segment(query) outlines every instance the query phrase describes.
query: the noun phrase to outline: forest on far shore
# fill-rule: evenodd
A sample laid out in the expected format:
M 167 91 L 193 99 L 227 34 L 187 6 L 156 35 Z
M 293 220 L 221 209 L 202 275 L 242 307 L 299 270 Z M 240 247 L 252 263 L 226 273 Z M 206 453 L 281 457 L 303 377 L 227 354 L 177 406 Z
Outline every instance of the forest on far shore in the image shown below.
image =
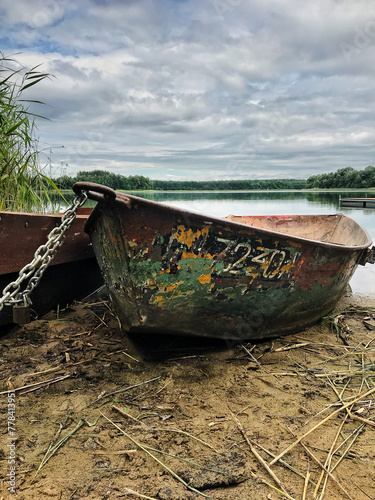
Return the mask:
M 240 190 L 282 190 L 289 189 L 293 190 L 306 189 L 364 188 L 375 188 L 375 166 L 369 166 L 362 170 L 357 170 L 351 167 L 342 168 L 332 173 L 311 176 L 307 179 L 280 179 L 246 180 L 178 181 L 152 180 L 141 175 L 125 176 L 102 170 L 80 171 L 74 178 L 66 175 L 53 179 L 59 189 L 71 189 L 74 183 L 80 181 L 92 182 L 105 185 L 118 190 Z

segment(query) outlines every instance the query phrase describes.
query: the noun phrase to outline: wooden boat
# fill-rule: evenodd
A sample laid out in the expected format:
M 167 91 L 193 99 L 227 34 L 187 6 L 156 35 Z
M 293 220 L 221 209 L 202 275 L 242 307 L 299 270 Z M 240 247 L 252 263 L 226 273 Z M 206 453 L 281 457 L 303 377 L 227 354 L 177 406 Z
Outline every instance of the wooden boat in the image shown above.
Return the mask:
M 56 255 L 42 277 L 40 283 L 31 294 L 32 308 L 39 316 L 59 306 L 63 306 L 75 299 L 81 299 L 101 286 L 103 280 L 88 236 L 84 231 L 84 226 L 92 209 L 83 207 L 79 209 L 72 226 L 67 233 L 64 243 L 58 250 Z M 0 292 L 10 283 L 16 280 L 19 272 L 24 266 L 32 261 L 35 252 L 41 245 L 46 243 L 48 235 L 52 229 L 60 224 L 61 214 L 42 214 L 11 212 L 0 212 Z M 6 305 L 0 312 L 0 326 L 12 323 L 12 307 Z
M 85 227 L 90 237 L 101 269 L 123 329 L 130 332 L 177 334 L 228 339 L 261 339 L 295 332 L 315 323 L 332 310 L 346 290 L 349 281 L 358 265 L 374 261 L 374 248 L 370 250 L 371 240 L 366 231 L 351 219 L 341 214 L 331 215 L 236 216 L 220 219 L 182 210 L 127 194 L 118 193 L 104 186 L 88 183 L 76 183 L 73 189 L 77 193 L 84 189 L 90 198 L 98 202 Z

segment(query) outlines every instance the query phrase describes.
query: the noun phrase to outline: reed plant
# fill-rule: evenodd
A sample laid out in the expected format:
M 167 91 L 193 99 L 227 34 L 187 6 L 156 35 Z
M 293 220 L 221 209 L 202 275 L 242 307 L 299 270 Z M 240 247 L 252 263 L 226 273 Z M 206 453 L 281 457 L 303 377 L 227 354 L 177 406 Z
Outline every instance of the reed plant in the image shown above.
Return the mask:
M 50 76 L 48 73 L 43 73 L 38 70 L 38 66 L 28 70 L 14 59 L 7 57 L 0 51 L 0 210 L 45 212 L 50 200 L 48 191 L 51 187 L 57 190 L 53 181 L 43 174 L 44 167 L 40 164 L 40 153 L 36 136 L 35 118 L 44 118 L 29 111 L 29 106 L 33 103 L 44 104 L 40 101 L 24 99 L 25 91 L 41 82 Z

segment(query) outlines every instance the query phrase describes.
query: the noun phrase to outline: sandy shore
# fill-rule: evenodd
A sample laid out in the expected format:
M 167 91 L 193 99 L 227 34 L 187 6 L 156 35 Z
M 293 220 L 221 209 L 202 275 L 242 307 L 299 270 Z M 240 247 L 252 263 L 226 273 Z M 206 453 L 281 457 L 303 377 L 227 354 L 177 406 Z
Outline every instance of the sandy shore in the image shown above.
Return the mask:
M 329 500 L 352 498 L 356 500 L 375 498 L 375 402 L 375 297 L 346 296 L 339 305 L 336 316 L 300 333 L 266 342 L 237 344 L 198 339 L 129 337 L 120 330 L 116 317 L 107 303 L 77 304 L 62 312 L 58 319 L 54 312 L 30 324 L 10 329 L 0 342 L 1 374 L 1 436 L 0 453 L 2 477 L 0 498 L 12 498 L 7 490 L 13 477 L 18 499 L 81 499 L 150 498 L 170 500 L 204 498 L 232 500 L 295 498 L 311 499 L 315 489 Z M 8 417 L 14 415 L 15 434 L 11 436 Z M 321 470 L 325 462 L 333 472 L 329 479 Z M 268 469 L 273 458 L 289 448 L 297 443 Z

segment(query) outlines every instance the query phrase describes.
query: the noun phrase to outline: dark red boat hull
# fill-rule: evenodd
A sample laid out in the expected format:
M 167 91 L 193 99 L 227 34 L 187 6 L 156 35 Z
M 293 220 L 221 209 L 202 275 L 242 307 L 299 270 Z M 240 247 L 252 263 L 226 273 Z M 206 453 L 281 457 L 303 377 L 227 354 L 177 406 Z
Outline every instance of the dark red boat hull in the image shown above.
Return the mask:
M 63 307 L 75 299 L 81 299 L 95 290 L 104 283 L 93 252 L 92 246 L 88 237 L 84 230 L 84 226 L 92 209 L 84 208 L 79 210 L 78 214 L 72 226 L 68 231 L 63 245 L 59 248 L 55 257 L 45 272 L 39 284 L 31 294 L 32 308 L 39 316 L 59 306 Z M 10 283 L 16 279 L 20 270 L 32 260 L 35 252 L 41 245 L 46 243 L 48 235 L 52 229 L 60 224 L 62 214 L 37 214 L 9 212 L 0 212 L 0 292 Z M 5 306 L 0 313 L 0 326 L 12 323 L 12 310 L 11 306 Z

